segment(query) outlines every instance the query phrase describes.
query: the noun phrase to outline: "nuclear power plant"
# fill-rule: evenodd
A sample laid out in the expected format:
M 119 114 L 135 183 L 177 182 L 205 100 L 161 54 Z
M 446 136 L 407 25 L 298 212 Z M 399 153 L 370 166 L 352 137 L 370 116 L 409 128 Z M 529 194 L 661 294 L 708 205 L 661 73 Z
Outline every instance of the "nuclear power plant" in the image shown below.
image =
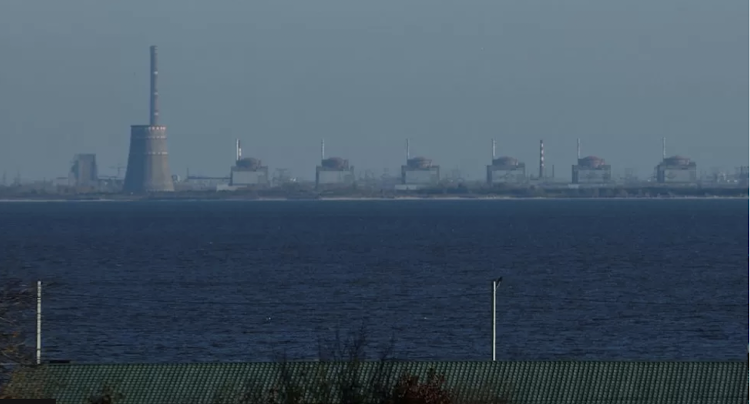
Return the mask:
M 577 139 L 577 164 L 572 166 L 572 184 L 605 184 L 611 182 L 611 166 L 606 164 L 605 160 L 595 156 L 588 156 L 584 158 L 581 158 L 581 144 L 580 139 Z
M 189 188 L 188 177 L 184 183 L 177 176 L 173 177 L 169 166 L 166 127 L 159 122 L 157 46 L 150 46 L 150 100 L 148 125 L 131 125 L 128 160 L 122 190 L 131 194 L 175 191 L 175 182 L 180 183 L 180 191 Z M 497 156 L 497 142 L 492 138 L 492 163 L 486 166 L 486 184 L 491 186 L 503 184 L 527 184 L 533 187 L 548 187 L 552 190 L 566 180 L 555 181 L 554 168 L 552 164 L 551 176 L 546 174 L 544 140 L 539 140 L 538 173 L 527 173 L 525 164 L 510 156 Z M 715 169 L 714 177 L 698 176 L 697 165 L 688 158 L 677 155 L 670 157 L 666 156 L 666 139 L 662 139 L 662 161 L 655 167 L 655 175 L 648 181 L 663 184 L 694 184 L 710 182 L 717 184 L 727 184 L 747 182 L 747 169 L 740 169 L 734 177 Z M 410 140 L 406 139 L 406 163 L 401 166 L 400 177 L 387 175 L 387 169 L 379 182 L 370 174 L 366 175 L 364 184 L 392 189 L 401 190 L 414 190 L 427 189 L 441 185 L 440 165 L 434 165 L 429 158 L 411 156 Z M 269 189 L 272 183 L 269 173 L 269 168 L 256 158 L 242 156 L 241 141 L 237 139 L 235 145 L 235 158 L 228 177 L 194 177 L 217 181 L 207 189 L 235 190 L 243 188 Z M 608 186 L 618 184 L 634 184 L 633 176 L 628 174 L 628 168 L 624 177 L 613 180 L 611 167 L 601 158 L 594 156 L 581 157 L 581 140 L 577 138 L 577 160 L 571 171 L 571 184 L 582 184 Z M 356 183 L 354 167 L 345 159 L 337 157 L 326 157 L 325 140 L 320 141 L 320 162 L 315 171 L 315 188 L 321 190 L 330 189 L 353 188 Z M 71 186 L 81 189 L 101 189 L 103 183 L 110 189 L 120 188 L 119 168 L 117 177 L 99 177 L 95 154 L 77 154 L 67 177 L 60 177 Z M 451 175 L 452 179 L 459 178 L 459 182 L 464 183 L 463 177 Z M 293 182 L 300 184 L 305 183 L 294 178 Z M 445 185 L 449 188 L 450 180 Z
M 235 145 L 236 156 L 235 160 L 235 164 L 231 169 L 229 185 L 233 187 L 262 188 L 266 188 L 270 186 L 270 180 L 268 172 L 268 167 L 262 165 L 262 161 L 258 159 L 250 157 L 242 157 L 241 141 L 237 139 Z
M 150 121 L 148 125 L 131 125 L 131 134 L 127 168 L 123 187 L 123 191 L 129 193 L 170 192 L 174 191 L 174 185 L 169 166 L 167 147 L 166 127 L 159 124 L 158 92 L 157 81 L 158 77 L 157 58 L 157 46 L 151 46 L 150 51 Z
M 529 188 L 535 191 L 539 189 L 582 189 L 576 184 L 616 188 L 646 186 L 663 190 L 675 185 L 683 191 L 691 186 L 748 184 L 748 166 L 736 167 L 733 175 L 721 167 L 711 168 L 711 174 L 697 172 L 697 164 L 689 158 L 678 155 L 666 157 L 666 139 L 662 138 L 662 159 L 646 180 L 639 181 L 634 167 L 624 168 L 624 174 L 613 178 L 611 166 L 602 158 L 590 155 L 581 157 L 581 140 L 577 139 L 577 161 L 572 166 L 570 184 L 566 178 L 555 179 L 555 166 L 546 167 L 544 139 L 539 140 L 538 167 L 527 171 L 524 163 L 509 155 L 497 156 L 497 142 L 492 138 L 492 163 L 486 166 L 486 176 L 475 181 L 456 167 L 447 178 L 441 179 L 441 167 L 428 158 L 411 156 L 410 140 L 406 138 L 406 161 L 400 168 L 400 174 L 392 175 L 388 168 L 383 168 L 383 175 L 378 177 L 370 170 L 358 173 L 362 190 L 370 191 L 377 187 L 382 193 L 386 190 L 428 190 L 434 188 L 441 193 L 465 193 L 471 183 L 487 188 L 502 184 L 514 184 L 513 189 Z M 156 46 L 150 46 L 150 96 L 148 124 L 131 125 L 127 166 L 107 167 L 118 171 L 116 175 L 100 176 L 103 167 L 98 167 L 95 154 L 76 154 L 75 161 L 66 168 L 67 175 L 54 178 L 55 186 L 75 188 L 74 192 L 123 192 L 131 194 L 174 192 L 176 183 L 179 190 L 236 190 L 244 188 L 272 188 L 312 191 L 313 184 L 308 174 L 302 177 L 290 176 L 288 168 L 278 168 L 272 180 L 268 168 L 260 159 L 242 156 L 242 148 L 239 138 L 235 144 L 236 154 L 228 176 L 224 173 L 220 176 L 190 176 L 189 168 L 184 181 L 172 175 L 169 163 L 166 126 L 159 123 L 158 59 Z M 358 185 L 354 169 L 346 158 L 326 157 L 324 140 L 320 142 L 320 165 L 316 165 L 314 185 L 317 190 L 354 188 Z M 465 167 L 476 167 L 473 162 L 462 164 Z M 120 173 L 122 167 L 126 168 L 123 180 Z M 20 173 L 14 183 L 21 184 Z
M 662 138 L 662 162 L 657 165 L 656 170 L 656 181 L 659 183 L 693 183 L 697 181 L 697 166 L 695 162 L 691 162 L 689 158 L 675 155 L 671 157 L 667 158 L 666 153 L 666 138 Z
M 525 165 L 524 163 L 520 163 L 516 158 L 505 156 L 497 158 L 496 155 L 496 142 L 493 138 L 492 143 L 492 156 L 491 165 L 488 165 L 486 174 L 487 182 L 490 185 L 513 183 L 521 183 L 526 180 Z
M 321 140 L 320 151 L 321 165 L 316 167 L 316 171 L 315 184 L 317 189 L 330 189 L 337 188 L 352 187 L 355 182 L 354 167 L 349 165 L 349 161 L 338 157 L 325 158 L 325 141 Z

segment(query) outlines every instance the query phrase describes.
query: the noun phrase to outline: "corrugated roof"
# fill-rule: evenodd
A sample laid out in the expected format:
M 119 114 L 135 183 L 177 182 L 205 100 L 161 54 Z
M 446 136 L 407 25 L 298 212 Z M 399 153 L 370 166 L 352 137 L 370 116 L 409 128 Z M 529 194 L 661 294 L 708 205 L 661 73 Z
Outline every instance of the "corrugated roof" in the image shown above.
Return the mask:
M 280 386 L 285 378 L 293 381 L 310 401 L 300 402 L 321 402 L 323 380 L 330 382 L 328 394 L 336 394 L 335 383 L 354 377 L 360 386 L 392 385 L 399 376 L 405 374 L 420 376 L 423 381 L 430 370 L 446 376 L 446 386 L 461 398 L 486 401 L 489 396 L 503 398 L 505 403 L 596 404 L 610 403 L 627 404 L 721 404 L 746 403 L 748 398 L 748 362 L 483 362 L 361 362 L 355 370 L 350 363 L 311 362 L 269 363 L 169 364 L 56 364 L 28 370 L 31 374 L 23 380 L 44 380 L 49 394 L 62 404 L 81 404 L 85 398 L 100 393 L 104 387 L 120 395 L 115 404 L 185 403 L 196 404 L 240 403 L 240 396 L 252 397 L 243 402 L 256 402 L 271 389 Z M 328 396 L 323 402 L 337 402 Z

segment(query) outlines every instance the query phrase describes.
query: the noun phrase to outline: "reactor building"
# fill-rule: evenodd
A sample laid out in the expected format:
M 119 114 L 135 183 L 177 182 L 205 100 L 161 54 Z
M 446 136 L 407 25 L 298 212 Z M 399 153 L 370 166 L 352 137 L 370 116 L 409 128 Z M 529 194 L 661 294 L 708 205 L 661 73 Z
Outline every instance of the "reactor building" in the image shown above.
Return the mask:
M 417 189 L 421 187 L 427 187 L 439 184 L 440 178 L 440 166 L 432 164 L 432 160 L 422 157 L 416 157 L 412 158 L 410 155 L 410 143 L 407 138 L 406 145 L 406 164 L 401 166 L 401 186 L 397 189 Z
M 270 180 L 268 172 L 268 167 L 262 165 L 262 161 L 258 159 L 250 157 L 242 157 L 242 152 L 240 140 L 238 138 L 235 143 L 236 147 L 236 154 L 235 165 L 231 167 L 229 187 L 264 188 L 270 187 Z
M 524 181 L 526 176 L 524 163 L 519 163 L 517 159 L 505 156 L 497 158 L 496 155 L 496 143 L 494 139 L 492 141 L 492 164 L 487 166 L 487 183 L 490 185 L 513 183 L 519 183 Z
M 161 192 L 174 192 L 174 185 L 169 166 L 167 147 L 166 127 L 158 123 L 159 115 L 157 81 L 158 77 L 157 60 L 157 51 L 156 46 L 150 46 L 150 121 L 148 125 L 131 125 L 130 147 L 126 172 L 123 188 L 123 192 L 134 193 Z
M 659 183 L 693 183 L 697 182 L 697 166 L 695 162 L 691 162 L 689 158 L 680 156 L 666 157 L 666 139 L 662 138 L 662 162 L 656 166 L 656 181 Z
M 598 157 L 592 156 L 581 158 L 581 147 L 580 139 L 577 140 L 577 164 L 572 166 L 572 184 L 600 184 L 609 183 L 611 180 L 611 166 L 606 164 L 605 160 Z
M 354 186 L 355 180 L 354 167 L 350 165 L 348 160 L 337 157 L 325 158 L 325 142 L 321 139 L 321 165 L 316 167 L 316 189 L 330 189 L 350 187 Z

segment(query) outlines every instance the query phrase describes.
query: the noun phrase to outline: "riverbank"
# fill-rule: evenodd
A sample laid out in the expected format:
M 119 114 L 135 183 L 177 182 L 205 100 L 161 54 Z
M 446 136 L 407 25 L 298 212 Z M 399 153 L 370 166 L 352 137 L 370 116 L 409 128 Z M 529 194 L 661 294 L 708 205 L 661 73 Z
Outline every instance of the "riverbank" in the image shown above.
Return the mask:
M 354 187 L 322 190 L 317 190 L 313 187 L 301 185 L 264 189 L 240 189 L 232 191 L 200 190 L 179 190 L 168 193 L 130 194 L 111 192 L 54 192 L 6 187 L 0 190 L 0 201 L 32 202 L 69 201 L 107 201 L 178 200 L 279 201 L 302 200 L 347 200 L 352 201 L 363 200 L 496 200 L 519 199 L 664 199 L 687 198 L 691 199 L 718 198 L 748 198 L 748 188 L 737 186 L 674 185 L 608 186 L 502 186 L 490 187 L 459 184 L 438 186 L 416 190 L 404 191 L 358 188 Z
M 48 195 L 33 197 L 6 197 L 0 198 L 0 203 L 85 202 L 126 202 L 149 201 L 213 201 L 264 202 L 297 201 L 303 200 L 308 201 L 411 201 L 439 200 L 445 201 L 510 200 L 561 200 L 584 199 L 629 200 L 718 199 L 748 199 L 748 195 L 726 195 L 718 196 L 714 195 L 698 196 L 673 195 L 629 196 L 562 196 L 558 195 L 536 196 L 508 196 L 486 195 L 457 196 L 453 195 L 399 195 L 387 197 L 373 197 L 369 196 L 353 197 L 325 196 L 297 197 L 264 197 L 245 195 L 216 195 L 201 197 L 193 195 L 182 195 L 176 193 L 171 195 L 136 195 L 78 196 L 52 196 Z

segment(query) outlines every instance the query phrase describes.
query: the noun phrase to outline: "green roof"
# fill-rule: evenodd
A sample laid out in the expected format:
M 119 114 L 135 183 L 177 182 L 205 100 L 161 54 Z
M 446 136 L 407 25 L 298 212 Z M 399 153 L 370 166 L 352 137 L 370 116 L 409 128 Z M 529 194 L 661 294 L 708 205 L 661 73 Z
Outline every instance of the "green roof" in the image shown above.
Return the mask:
M 454 392 L 454 397 L 512 404 L 595 404 L 613 403 L 624 404 L 719 404 L 748 403 L 748 362 L 607 362 L 581 361 L 535 362 L 488 362 L 361 362 L 357 364 L 324 362 L 185 364 L 51 364 L 26 370 L 26 376 L 19 378 L 15 387 L 39 391 L 44 384 L 45 395 L 62 404 L 83 404 L 86 399 L 108 389 L 117 396 L 113 404 L 209 404 L 257 402 L 274 387 L 295 385 L 309 401 L 296 401 L 307 403 L 336 402 L 337 384 L 346 379 L 356 380 L 360 390 L 375 394 L 374 386 L 381 385 L 393 386 L 396 379 L 402 374 L 417 375 L 423 381 L 431 370 L 445 376 L 445 386 Z M 488 396 L 501 397 L 502 401 L 488 401 Z

